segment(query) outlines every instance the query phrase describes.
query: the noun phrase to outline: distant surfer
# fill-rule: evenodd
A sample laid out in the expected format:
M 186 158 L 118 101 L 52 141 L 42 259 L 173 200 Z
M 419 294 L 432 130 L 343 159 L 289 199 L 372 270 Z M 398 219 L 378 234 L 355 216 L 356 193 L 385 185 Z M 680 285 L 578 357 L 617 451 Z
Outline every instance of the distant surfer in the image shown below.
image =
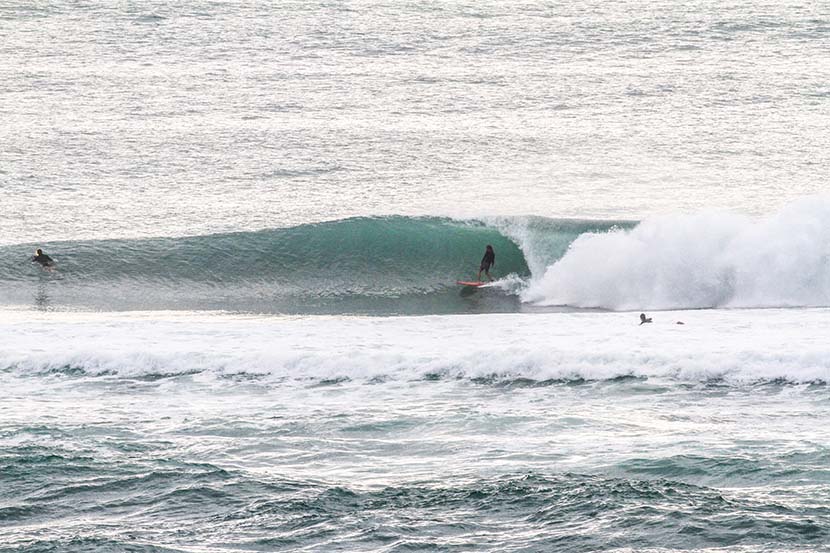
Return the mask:
M 648 323 L 652 323 L 652 318 L 648 317 L 643 313 L 641 313 L 640 316 L 640 325 Z
M 36 255 L 32 257 L 31 261 L 34 263 L 38 263 L 42 268 L 47 269 L 54 267 L 54 260 L 49 256 L 43 253 L 42 249 L 38 248 L 36 251 Z
M 477 280 L 480 281 L 481 279 L 481 273 L 484 272 L 488 278 L 492 283 L 493 279 L 490 275 L 489 271 L 490 267 L 494 266 L 495 262 L 495 254 L 492 245 L 487 245 L 485 253 L 481 261 L 480 268 L 477 276 Z

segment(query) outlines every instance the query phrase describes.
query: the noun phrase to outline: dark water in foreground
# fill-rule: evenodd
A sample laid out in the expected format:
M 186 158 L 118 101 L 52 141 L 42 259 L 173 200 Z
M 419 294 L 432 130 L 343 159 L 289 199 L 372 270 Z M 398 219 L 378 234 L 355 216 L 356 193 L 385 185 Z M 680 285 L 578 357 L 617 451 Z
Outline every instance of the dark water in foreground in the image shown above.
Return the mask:
M 627 314 L 567 314 L 381 319 L 311 319 L 169 316 L 38 315 L 15 314 L 3 330 L 19 344 L 0 349 L 0 539 L 3 552 L 474 551 L 824 551 L 830 538 L 830 404 L 827 385 L 813 366 L 820 349 L 799 357 L 765 356 L 777 347 L 766 338 L 736 367 L 727 348 L 717 356 L 689 355 L 682 347 L 717 348 L 725 327 L 754 324 L 743 336 L 762 336 L 762 321 L 811 322 L 823 333 L 822 312 L 688 312 L 686 327 L 658 322 L 646 329 L 635 325 L 610 340 Z M 581 357 L 560 356 L 571 333 L 599 329 L 595 346 L 577 345 L 575 351 L 595 351 Z M 470 357 L 435 356 L 437 351 L 457 351 L 476 327 L 488 332 L 470 347 Z M 667 355 L 662 362 L 652 355 L 619 357 L 655 339 Z M 542 343 L 539 337 L 568 328 L 561 341 Z M 638 370 L 613 369 L 615 356 Z M 447 344 L 426 345 L 439 334 Z M 328 363 L 317 353 L 343 357 Z M 675 363 L 686 363 L 687 373 L 677 373 Z M 192 344 L 212 344 L 200 352 Z

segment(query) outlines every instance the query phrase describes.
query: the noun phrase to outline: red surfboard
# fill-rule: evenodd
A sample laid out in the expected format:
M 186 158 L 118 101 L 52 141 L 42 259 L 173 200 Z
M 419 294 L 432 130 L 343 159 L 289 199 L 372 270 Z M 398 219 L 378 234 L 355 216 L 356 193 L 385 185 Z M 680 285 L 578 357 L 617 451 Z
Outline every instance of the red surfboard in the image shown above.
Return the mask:
M 484 285 L 489 284 L 489 282 L 482 282 L 474 281 L 476 282 L 461 281 L 457 281 L 458 286 L 459 285 L 473 287 L 480 287 Z

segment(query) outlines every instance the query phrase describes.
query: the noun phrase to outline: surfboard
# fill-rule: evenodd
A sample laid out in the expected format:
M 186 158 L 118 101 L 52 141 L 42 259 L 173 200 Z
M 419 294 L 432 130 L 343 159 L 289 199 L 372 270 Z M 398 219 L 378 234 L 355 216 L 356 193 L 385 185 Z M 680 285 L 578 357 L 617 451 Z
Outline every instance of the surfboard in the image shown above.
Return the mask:
M 490 283 L 489 282 L 469 281 L 457 281 L 457 284 L 460 285 L 470 287 L 480 287 Z

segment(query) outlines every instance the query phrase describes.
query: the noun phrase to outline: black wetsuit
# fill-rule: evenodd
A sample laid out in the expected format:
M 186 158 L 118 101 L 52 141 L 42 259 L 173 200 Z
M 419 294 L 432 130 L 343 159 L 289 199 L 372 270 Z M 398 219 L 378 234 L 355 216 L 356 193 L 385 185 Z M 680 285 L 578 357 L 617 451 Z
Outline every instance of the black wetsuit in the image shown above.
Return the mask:
M 495 262 L 495 256 L 494 251 L 488 249 L 485 253 L 481 261 L 480 270 L 485 271 L 489 271 L 489 269 Z
M 35 256 L 30 260 L 33 262 L 38 263 L 45 267 L 53 265 L 53 261 L 52 258 L 45 254 L 41 253 L 41 254 Z

